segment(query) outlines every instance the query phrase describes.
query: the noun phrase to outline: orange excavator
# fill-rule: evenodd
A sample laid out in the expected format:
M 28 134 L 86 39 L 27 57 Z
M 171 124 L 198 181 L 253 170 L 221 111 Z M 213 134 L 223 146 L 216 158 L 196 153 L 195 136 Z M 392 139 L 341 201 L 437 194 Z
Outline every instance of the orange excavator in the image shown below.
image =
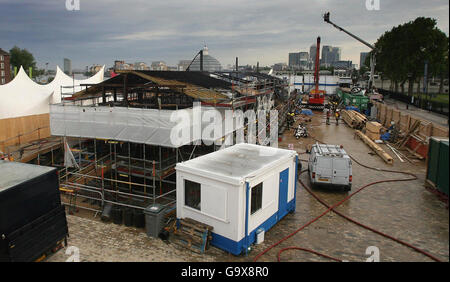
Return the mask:
M 324 109 L 325 101 L 325 97 L 326 91 L 324 90 L 319 90 L 319 73 L 320 63 L 319 59 L 320 51 L 320 41 L 321 41 L 320 37 L 317 38 L 316 51 L 315 65 L 314 80 L 315 85 L 314 89 L 311 89 L 309 93 L 308 103 L 308 107 L 311 109 L 318 110 L 322 110 Z

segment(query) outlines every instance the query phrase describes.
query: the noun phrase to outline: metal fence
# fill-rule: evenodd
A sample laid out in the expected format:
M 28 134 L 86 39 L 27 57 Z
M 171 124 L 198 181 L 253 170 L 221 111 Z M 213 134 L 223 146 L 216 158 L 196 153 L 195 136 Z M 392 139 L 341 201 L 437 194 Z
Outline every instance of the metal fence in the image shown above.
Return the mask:
M 419 108 L 440 114 L 447 115 L 448 117 L 449 111 L 449 104 L 440 102 L 432 101 L 430 100 L 429 96 L 415 96 L 413 100 L 409 95 L 393 92 L 388 90 L 380 89 L 379 88 L 379 92 L 385 96 L 390 98 L 396 100 L 406 103 L 410 105 L 413 105 Z

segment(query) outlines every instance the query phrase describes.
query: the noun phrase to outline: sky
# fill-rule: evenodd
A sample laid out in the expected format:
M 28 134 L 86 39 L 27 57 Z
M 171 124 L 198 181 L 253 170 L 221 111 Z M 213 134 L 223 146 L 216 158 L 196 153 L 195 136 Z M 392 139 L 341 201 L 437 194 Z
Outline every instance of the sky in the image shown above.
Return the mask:
M 281 62 L 288 63 L 288 52 L 309 51 L 309 47 L 321 36 L 322 45 L 330 45 L 342 48 L 341 60 L 352 60 L 354 64 L 359 64 L 360 52 L 368 52 L 369 48 L 323 21 L 322 15 L 329 10 L 331 20 L 372 44 L 385 32 L 396 26 L 415 19 L 420 16 L 435 18 L 439 29 L 449 35 L 449 0 L 370 0 L 380 2 L 379 10 L 367 9 L 366 0 L 224 0 L 36 0 L 0 0 L 0 48 L 8 51 L 14 46 L 27 49 L 33 54 L 40 68 L 49 62 L 49 69 L 55 69 L 56 65 L 63 66 L 63 58 L 70 58 L 74 69 L 82 69 L 93 64 L 112 66 L 115 59 L 131 63 L 143 61 L 150 65 L 152 61 L 162 60 L 173 66 L 183 59 L 192 59 L 206 43 L 210 54 L 219 60 L 223 66 L 234 64 L 235 57 L 239 57 L 239 64 L 267 66 Z M 66 2 L 79 1 L 79 10 L 67 11 Z

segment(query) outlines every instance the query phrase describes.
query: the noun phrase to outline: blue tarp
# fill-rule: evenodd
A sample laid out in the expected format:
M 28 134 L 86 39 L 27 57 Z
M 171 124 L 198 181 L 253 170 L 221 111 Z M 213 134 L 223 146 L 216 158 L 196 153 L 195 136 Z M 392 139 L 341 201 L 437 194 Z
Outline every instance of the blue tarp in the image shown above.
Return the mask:
M 304 114 L 310 116 L 314 115 L 313 112 L 309 109 L 302 109 L 301 112 L 301 114 Z
M 391 133 L 387 132 L 385 133 L 380 136 L 381 140 L 386 141 L 388 141 L 390 138 L 390 134 Z
M 360 112 L 359 108 L 358 108 L 354 106 L 346 106 L 346 108 L 344 109 L 349 110 L 353 110 L 359 112 Z

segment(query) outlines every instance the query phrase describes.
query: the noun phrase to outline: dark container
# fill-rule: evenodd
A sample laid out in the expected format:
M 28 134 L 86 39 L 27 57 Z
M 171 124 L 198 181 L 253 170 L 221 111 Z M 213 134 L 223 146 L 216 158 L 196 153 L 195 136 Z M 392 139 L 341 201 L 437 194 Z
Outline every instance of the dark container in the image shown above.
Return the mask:
M 109 221 L 111 219 L 111 215 L 112 205 L 111 203 L 106 203 L 104 206 L 101 217 L 102 222 L 103 221 Z
M 118 224 L 122 224 L 123 218 L 123 211 L 121 207 L 115 206 L 111 209 L 111 215 L 113 223 Z
M 129 227 L 132 226 L 133 226 L 133 210 L 129 208 L 127 208 L 123 210 L 123 213 L 124 225 Z
M 28 164 L 15 162 L 0 161 L 0 234 L 7 234 L 31 222 L 37 218 L 49 212 L 55 208 L 61 205 L 59 187 L 59 182 L 56 168 Z
M 0 261 L 33 261 L 55 246 L 57 242 L 65 238 L 68 234 L 67 224 L 64 206 L 61 206 L 58 174 L 55 168 L 15 162 L 0 161 Z
M 134 209 L 133 212 L 133 223 L 134 227 L 139 228 L 144 228 L 145 226 L 145 216 L 142 210 L 138 209 Z
M 449 143 L 448 138 L 436 137 L 431 137 L 429 141 L 429 146 L 427 164 L 427 168 L 426 179 L 432 182 L 436 189 L 448 196 L 449 190 Z

